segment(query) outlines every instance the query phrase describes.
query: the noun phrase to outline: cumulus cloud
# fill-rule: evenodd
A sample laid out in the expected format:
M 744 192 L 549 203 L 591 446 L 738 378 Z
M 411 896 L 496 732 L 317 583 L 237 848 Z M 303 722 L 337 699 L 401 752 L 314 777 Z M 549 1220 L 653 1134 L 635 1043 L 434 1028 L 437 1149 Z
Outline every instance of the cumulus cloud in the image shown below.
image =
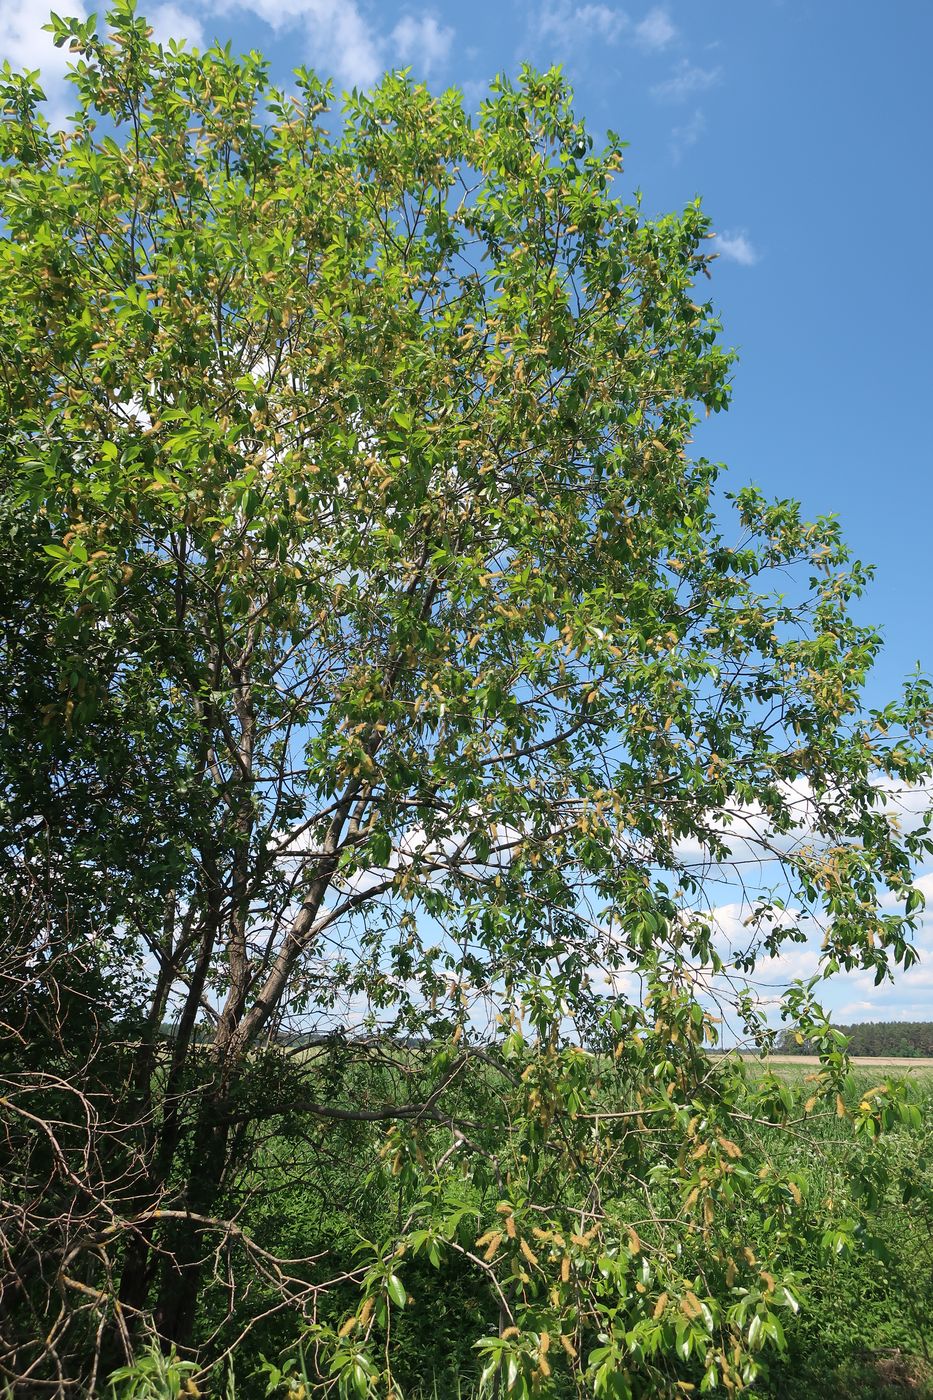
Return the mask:
M 798 910 L 770 910 L 769 905 L 739 898 L 691 916 L 709 927 L 717 951 L 727 967 L 722 977 L 703 976 L 709 994 L 723 998 L 726 1006 L 730 999 L 724 988 L 746 984 L 761 1007 L 776 1010 L 791 983 L 808 980 L 822 971 L 823 930 L 818 921 Z M 929 1019 L 930 996 L 933 991 L 933 911 L 928 907 L 913 940 L 921 961 L 908 970 L 893 969 L 893 980 L 876 985 L 872 970 L 835 973 L 820 984 L 816 997 L 836 1022 L 847 1023 L 877 1019 Z M 732 970 L 734 959 L 744 954 L 777 926 L 803 936 L 803 941 L 785 940 L 775 956 L 760 956 L 751 975 Z M 915 884 L 930 898 L 933 893 L 933 870 L 919 877 Z M 880 899 L 882 906 L 895 903 L 887 894 Z
M 48 115 L 53 124 L 62 119 L 69 109 L 68 90 L 64 80 L 71 57 L 66 48 L 56 48 L 50 34 L 43 32 L 43 26 L 49 22 L 50 5 L 47 0 L 19 0 L 18 4 L 0 5 L 0 62 L 7 59 L 15 71 L 40 69 L 42 85 L 49 102 Z M 71 0 L 65 12 L 72 17 L 84 19 L 87 12 L 79 0 Z
M 736 866 L 769 863 L 805 845 L 811 846 L 818 841 L 817 830 L 821 808 L 814 800 L 808 783 L 803 778 L 777 785 L 791 821 L 790 830 L 777 832 L 769 815 L 759 803 L 731 803 L 709 816 L 706 824 L 709 840 L 694 836 L 680 841 L 675 849 L 678 859 L 684 866 L 699 865 L 705 867 L 715 863 Z M 713 861 L 711 847 L 719 844 L 724 850 L 723 858 Z M 828 805 L 825 798 L 821 806 Z
M 924 897 L 926 901 L 925 919 L 933 923 L 933 870 L 920 876 L 914 883 L 916 888 Z
M 930 960 L 933 949 L 929 938 L 917 941 L 922 961 L 906 971 L 895 972 L 893 981 L 875 985 L 873 973 L 865 972 L 841 973 L 827 981 L 823 998 L 835 1021 L 845 1023 L 879 1020 L 906 1019 L 929 1020 L 933 982 L 933 965 Z
M 677 35 L 677 30 L 665 9 L 661 7 L 654 7 L 635 27 L 635 36 L 646 49 L 659 50 L 667 46 Z
M 43 32 L 43 26 L 49 22 L 49 7 L 45 0 L 21 0 L 18 4 L 0 7 L 0 59 L 8 59 L 13 69 L 41 69 L 43 75 L 63 75 L 69 61 L 67 49 L 55 49 L 51 35 Z M 82 19 L 87 15 L 81 3 L 71 3 L 66 13 Z
M 454 36 L 453 28 L 439 24 L 435 16 L 425 15 L 418 17 L 407 15 L 401 19 L 392 32 L 392 42 L 399 57 L 404 64 L 413 66 L 418 73 L 429 74 L 444 63 L 448 57 Z
M 787 831 L 776 831 L 770 816 L 758 802 L 731 802 L 707 815 L 704 833 L 684 838 L 676 844 L 675 851 L 679 865 L 689 867 L 696 865 L 709 869 L 712 865 L 739 866 L 750 863 L 767 864 L 803 847 L 814 850 L 824 846 L 826 823 L 832 825 L 839 810 L 839 795 L 829 790 L 817 798 L 805 777 L 775 783 L 790 823 Z M 933 812 L 933 779 L 908 784 L 879 775 L 873 785 L 877 794 L 877 809 L 883 813 L 892 827 L 903 832 L 918 829 L 928 814 Z M 917 883 L 928 902 L 933 918 L 933 884 L 929 875 L 923 873 Z M 896 902 L 893 896 L 885 894 L 881 904 Z M 724 850 L 714 858 L 712 848 L 716 844 Z
M 468 111 L 477 112 L 481 104 L 490 94 L 491 78 L 484 79 L 468 79 L 459 83 L 458 86 L 463 96 L 465 106 Z
M 717 235 L 716 245 L 717 249 L 722 256 L 743 266 L 749 267 L 755 265 L 760 260 L 760 255 L 743 230 L 732 232 L 727 232 Z
M 669 77 L 651 88 L 652 95 L 661 101 L 681 102 L 714 86 L 721 77 L 721 68 L 706 69 L 693 64 L 684 57 L 675 68 Z
M 877 784 L 879 790 L 884 796 L 884 809 L 888 817 L 895 822 L 901 830 L 907 831 L 916 830 L 928 813 L 933 812 L 933 779 L 928 778 L 920 782 L 908 785 L 888 777 L 884 777 Z
M 206 0 L 189 0 L 189 4 L 166 0 L 147 12 L 157 40 L 165 44 L 173 38 L 199 48 L 204 47 L 206 22 L 215 27 L 219 17 L 248 14 L 269 25 L 275 33 L 296 31 L 303 36 L 295 61 L 307 61 L 324 76 L 332 75 L 344 86 L 371 87 L 388 67 L 410 65 L 428 75 L 448 60 L 455 32 L 429 13 L 412 11 L 404 15 L 389 32 L 370 20 L 359 0 L 221 0 L 209 7 Z M 67 111 L 64 78 L 69 60 L 68 52 L 56 49 L 42 27 L 48 20 L 48 0 L 20 0 L 20 4 L 0 5 L 0 59 L 8 59 L 15 69 L 40 69 L 52 116 L 59 117 Z M 605 23 L 602 5 L 584 5 L 578 12 L 595 24 Z M 72 0 L 67 12 L 83 18 L 86 12 L 79 0 Z
M 173 3 L 165 3 L 147 12 L 147 18 L 153 30 L 153 35 L 156 41 L 167 46 L 169 40 L 183 41 L 189 47 L 201 49 L 205 48 L 205 36 L 202 24 L 196 15 Z
M 572 0 L 545 0 L 531 20 L 531 31 L 534 38 L 548 40 L 570 53 L 595 40 L 604 44 L 616 42 L 623 33 L 630 33 L 638 45 L 645 50 L 660 52 L 676 38 L 678 32 L 665 7 L 656 6 L 649 10 L 639 22 L 633 25 L 625 10 L 598 0 L 590 0 L 586 3 L 576 3 Z
M 369 87 L 377 81 L 384 66 L 381 54 L 382 45 L 354 0 L 346 0 L 341 4 L 334 4 L 329 0 L 304 0 L 299 11 L 306 26 L 309 42 L 309 56 L 313 66 L 322 71 L 332 71 L 340 82 L 348 86 Z M 269 13 L 265 16 L 274 24 L 280 0 L 259 0 L 260 5 Z
M 630 24 L 625 11 L 600 3 L 573 4 L 570 0 L 549 0 L 540 10 L 534 23 L 536 37 L 552 41 L 569 51 L 595 38 L 605 43 L 613 43 Z
M 271 26 L 274 31 L 303 30 L 305 38 L 303 57 L 322 75 L 332 75 L 344 86 L 370 87 L 388 67 L 412 65 L 424 74 L 434 71 L 447 60 L 455 32 L 430 14 L 411 12 L 400 19 L 391 32 L 385 32 L 372 22 L 356 0 L 224 0 L 223 8 L 228 12 L 248 12 Z

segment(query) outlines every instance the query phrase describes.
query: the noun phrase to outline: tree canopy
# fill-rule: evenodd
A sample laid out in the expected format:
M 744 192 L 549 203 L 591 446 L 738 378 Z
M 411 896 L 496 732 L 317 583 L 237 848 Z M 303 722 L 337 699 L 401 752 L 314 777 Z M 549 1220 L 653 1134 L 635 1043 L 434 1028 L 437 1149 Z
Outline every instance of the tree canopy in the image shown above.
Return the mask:
M 71 48 L 76 112 L 62 132 L 46 125 L 35 73 L 0 79 L 0 456 L 3 478 L 3 907 L 9 945 L 3 1131 L 16 1159 L 4 1264 L 29 1304 L 6 1339 L 6 1373 L 85 1385 L 156 1335 L 207 1373 L 262 1315 L 314 1349 L 314 1375 L 348 1395 L 393 1394 L 393 1317 L 418 1304 L 415 1260 L 470 1269 L 477 1279 L 476 1344 L 505 1393 L 665 1394 L 686 1379 L 741 1389 L 800 1293 L 781 1252 L 817 1211 L 800 1182 L 758 1172 L 789 1103 L 778 1081 L 708 1057 L 722 1016 L 757 1045 L 774 1030 L 748 979 L 788 941 L 822 930 L 821 970 L 909 966 L 920 896 L 912 880 L 928 831 L 891 819 L 891 796 L 929 776 L 930 690 L 916 677 L 887 709 L 867 713 L 859 695 L 880 639 L 850 611 L 868 579 L 831 517 L 808 523 L 795 502 L 720 487 L 721 468 L 689 451 L 698 416 L 727 407 L 731 361 L 704 286 L 711 224 L 698 203 L 656 220 L 624 195 L 622 143 L 595 148 L 559 71 L 498 80 L 474 119 L 455 90 L 436 96 L 401 73 L 343 103 L 308 70 L 276 90 L 261 55 L 156 46 L 144 21 L 121 3 L 107 22 L 52 19 L 56 41 Z M 240 1227 L 246 1204 L 328 1154 L 344 1130 L 400 1206 L 392 1234 L 370 1241 L 352 1267 L 338 1270 L 316 1239 Z M 846 1060 L 815 1002 L 815 982 L 790 988 L 782 1011 L 824 1054 L 808 1111 L 834 1111 Z M 730 954 L 715 934 L 716 878 L 742 860 L 748 945 Z M 903 1111 L 894 1088 L 857 1110 L 871 1132 Z M 755 1228 L 767 1231 L 767 1270 L 749 1245 Z
M 933 1056 L 933 1022 L 882 1021 L 840 1025 L 836 1027 L 848 1040 L 847 1050 L 851 1056 L 925 1058 Z M 788 1029 L 782 1032 L 775 1046 L 783 1054 L 813 1054 L 812 1048 L 805 1038 Z

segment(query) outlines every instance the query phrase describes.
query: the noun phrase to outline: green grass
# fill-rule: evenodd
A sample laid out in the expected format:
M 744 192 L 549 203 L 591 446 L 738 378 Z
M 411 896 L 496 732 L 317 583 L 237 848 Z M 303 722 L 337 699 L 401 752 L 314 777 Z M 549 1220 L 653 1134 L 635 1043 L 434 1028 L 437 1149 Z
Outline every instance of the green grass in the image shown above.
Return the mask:
M 763 1128 L 767 1153 L 775 1168 L 806 1176 L 815 1212 L 832 1199 L 837 1215 L 864 1216 L 869 1228 L 850 1253 L 835 1254 L 818 1241 L 801 1239 L 799 1258 L 792 1261 L 807 1283 L 801 1314 L 784 1318 L 788 1349 L 747 1395 L 755 1400 L 933 1400 L 933 1203 L 933 1109 L 933 1076 L 923 1064 L 908 1076 L 923 1119 L 920 1128 L 899 1127 L 877 1140 L 853 1137 L 851 1121 L 823 1112 L 801 1117 L 793 1133 Z M 373 1238 L 393 1232 L 401 1209 L 400 1187 L 369 1171 L 380 1139 L 368 1125 L 338 1125 L 324 1138 L 306 1136 L 297 1120 L 291 1132 L 266 1139 L 257 1154 L 247 1192 L 255 1192 L 243 1222 L 258 1243 L 294 1257 L 312 1249 L 329 1251 L 328 1272 L 353 1260 L 362 1221 Z M 397 1317 L 395 1339 L 406 1400 L 477 1400 L 475 1339 L 495 1328 L 495 1315 L 475 1272 L 452 1261 L 439 1274 L 421 1258 L 406 1262 L 406 1286 L 418 1302 Z M 235 1400 L 257 1400 L 266 1394 L 266 1379 L 259 1372 L 261 1356 L 281 1357 L 296 1338 L 294 1318 L 278 1313 L 252 1332 L 236 1353 Z M 870 1204 L 845 1197 L 853 1165 L 876 1166 L 881 1189 Z M 855 1068 L 845 1090 L 851 1104 L 887 1076 L 884 1061 Z M 792 1058 L 770 1064 L 804 1100 L 812 1067 Z M 354 1290 L 350 1284 L 322 1301 L 335 1325 L 353 1304 Z M 258 1279 L 250 1292 L 249 1305 L 258 1315 L 266 1302 Z M 555 1389 L 544 1394 L 559 1400 L 575 1392 Z M 926 1183 L 927 1193 L 910 1194 L 910 1186 Z M 203 1319 L 207 1327 L 220 1322 L 220 1313 Z M 213 1394 L 225 1396 L 226 1379 Z

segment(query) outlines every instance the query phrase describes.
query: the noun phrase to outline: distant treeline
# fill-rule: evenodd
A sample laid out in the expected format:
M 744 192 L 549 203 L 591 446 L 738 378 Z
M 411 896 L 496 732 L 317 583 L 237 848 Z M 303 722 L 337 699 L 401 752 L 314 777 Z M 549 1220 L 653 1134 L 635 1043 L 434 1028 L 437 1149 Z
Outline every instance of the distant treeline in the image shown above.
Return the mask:
M 933 1021 L 914 1022 L 904 1021 L 880 1021 L 837 1026 L 849 1038 L 848 1053 L 854 1056 L 894 1057 L 933 1057 Z M 798 1043 L 792 1030 L 783 1030 L 779 1036 L 775 1047 L 778 1054 L 815 1054 L 817 1047 L 807 1040 Z

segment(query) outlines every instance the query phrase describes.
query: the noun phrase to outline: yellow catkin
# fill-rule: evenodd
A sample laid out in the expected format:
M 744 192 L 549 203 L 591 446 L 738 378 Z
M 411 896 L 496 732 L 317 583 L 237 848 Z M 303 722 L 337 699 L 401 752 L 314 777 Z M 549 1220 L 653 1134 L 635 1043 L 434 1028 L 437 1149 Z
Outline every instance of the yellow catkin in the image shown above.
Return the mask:
M 642 1243 L 638 1234 L 634 1227 L 630 1226 L 628 1229 L 628 1235 L 629 1247 L 632 1254 L 636 1255 L 642 1251 Z
M 742 1157 L 742 1151 L 734 1142 L 720 1135 L 718 1141 L 723 1151 L 732 1159 L 738 1159 Z
M 540 1335 L 539 1352 L 541 1356 L 545 1355 L 549 1349 L 550 1345 L 550 1334 L 544 1329 Z
M 569 1256 L 564 1255 L 561 1261 L 560 1274 L 562 1282 L 567 1283 L 570 1277 L 571 1263 Z
M 571 1360 L 576 1360 L 578 1353 L 569 1337 L 561 1334 L 559 1340 L 565 1352 Z
M 489 1242 L 484 1253 L 483 1257 L 486 1262 L 491 1261 L 500 1246 L 503 1237 L 501 1233 L 495 1232 Z
M 534 1252 L 528 1244 L 526 1240 L 522 1239 L 519 1242 L 520 1251 L 528 1263 L 533 1266 L 537 1266 L 539 1261 Z
M 338 1332 L 338 1336 L 342 1339 L 347 1337 L 356 1328 L 358 1321 L 356 1316 L 352 1315 L 343 1323 Z
M 505 1227 L 508 1238 L 514 1240 L 516 1237 L 516 1228 L 514 1216 L 510 1215 L 505 1218 Z
M 664 1312 L 668 1301 L 669 1295 L 665 1290 L 658 1298 L 653 1313 L 653 1319 L 656 1321 L 660 1319 Z
M 680 1304 L 681 1310 L 687 1318 L 692 1320 L 697 1318 L 702 1315 L 702 1308 L 695 1294 L 691 1292 L 686 1292 L 683 1297 Z

